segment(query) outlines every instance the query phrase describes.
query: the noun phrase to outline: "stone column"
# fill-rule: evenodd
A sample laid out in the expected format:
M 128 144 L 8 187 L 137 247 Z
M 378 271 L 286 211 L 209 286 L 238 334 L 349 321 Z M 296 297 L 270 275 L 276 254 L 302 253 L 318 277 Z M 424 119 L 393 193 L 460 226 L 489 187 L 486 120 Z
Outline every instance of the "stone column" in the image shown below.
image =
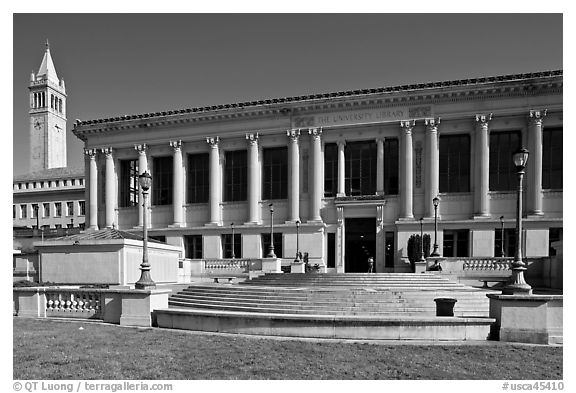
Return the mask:
M 89 202 L 88 209 L 88 228 L 91 229 L 98 230 L 98 188 L 97 181 L 98 173 L 97 168 L 96 157 L 97 149 L 84 149 L 85 154 L 89 157 L 89 170 L 88 174 L 89 178 L 88 191 L 88 198 Z
M 219 137 L 207 137 L 206 140 L 210 147 L 209 161 L 210 169 L 209 168 L 210 176 L 210 203 L 209 201 L 210 209 L 210 225 L 221 225 L 221 216 L 220 212 L 221 196 L 221 171 L 220 164 L 219 141 Z
M 112 147 L 103 148 L 101 152 L 105 154 L 106 165 L 105 163 L 105 228 L 112 228 L 114 225 L 115 192 L 115 177 L 114 160 L 112 154 Z
M 299 163 L 300 159 L 299 148 L 299 143 L 300 129 L 294 130 L 287 130 L 287 135 L 289 138 L 288 154 L 289 156 L 288 160 L 289 170 L 289 202 L 288 221 L 293 222 L 299 221 L 299 201 L 300 197 L 299 184 Z
M 489 193 L 489 123 L 493 115 L 491 114 L 476 114 L 476 157 L 475 164 L 476 168 L 475 191 L 475 217 L 482 218 L 490 217 L 488 193 Z
M 380 138 L 376 140 L 377 146 L 377 174 L 376 195 L 384 195 L 384 138 Z
M 528 162 L 527 181 L 527 211 L 529 215 L 543 215 L 542 204 L 542 166 L 543 144 L 543 137 L 542 130 L 543 120 L 546 115 L 547 111 L 531 110 L 529 114 L 529 125 L 528 140 L 529 145 L 528 149 L 530 154 Z
M 146 155 L 147 147 L 146 143 L 134 146 L 138 153 L 138 175 L 140 175 L 148 170 L 147 156 Z M 138 201 L 138 212 L 139 216 L 138 225 L 139 227 L 143 227 L 143 211 L 144 213 L 143 200 L 142 190 L 139 186 Z M 148 224 L 151 220 L 147 220 Z
M 321 140 L 322 128 L 313 128 L 308 130 L 312 140 L 312 155 L 313 177 L 312 191 L 311 195 L 310 206 L 309 221 L 321 221 L 320 208 L 321 210 L 322 190 L 324 186 L 322 176 L 321 177 L 323 164 L 321 158 Z
M 338 182 L 337 197 L 342 197 L 346 195 L 345 190 L 345 141 L 341 140 L 337 142 L 338 148 Z
M 173 141 L 170 141 L 170 145 L 173 149 L 173 226 L 176 227 L 180 227 L 184 226 L 183 213 L 183 197 L 184 193 L 183 186 L 183 164 L 181 144 L 182 145 L 181 140 L 177 140 Z
M 259 224 L 260 222 L 259 206 L 260 194 L 260 179 L 259 152 L 258 143 L 259 137 L 258 133 L 247 133 L 246 138 L 249 144 L 248 149 L 248 206 L 249 210 L 248 215 L 248 220 L 247 224 Z
M 412 130 L 415 125 L 415 120 L 409 120 L 407 121 L 401 121 L 400 125 L 402 129 L 402 146 L 403 152 L 402 156 L 404 157 L 403 164 L 403 171 L 400 184 L 401 190 L 400 219 L 413 219 L 413 155 Z
M 440 122 L 440 118 L 435 119 L 425 119 L 426 131 L 426 165 L 428 168 L 428 175 L 425 184 L 425 216 L 429 218 L 434 218 L 434 209 L 433 200 L 439 193 L 439 158 L 438 135 L 438 126 Z

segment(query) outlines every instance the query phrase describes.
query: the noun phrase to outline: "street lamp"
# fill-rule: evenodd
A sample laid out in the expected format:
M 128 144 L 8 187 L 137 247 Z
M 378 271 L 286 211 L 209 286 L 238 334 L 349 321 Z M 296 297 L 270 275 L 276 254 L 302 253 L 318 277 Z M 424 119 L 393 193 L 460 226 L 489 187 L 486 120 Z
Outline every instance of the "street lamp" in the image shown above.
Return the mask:
M 141 273 L 140 279 L 135 284 L 135 289 L 154 289 L 156 286 L 150 275 L 150 265 L 148 261 L 148 247 L 147 210 L 147 201 L 148 191 L 151 185 L 152 179 L 151 175 L 146 171 L 139 176 L 139 184 L 142 190 L 143 200 L 143 256 L 140 269 Z
M 297 236 L 296 241 L 296 248 L 297 248 L 296 252 L 296 256 L 294 262 L 298 263 L 301 262 L 300 254 L 299 249 L 299 233 L 300 221 L 298 220 L 295 222 L 296 226 L 296 232 Z
M 424 254 L 423 239 L 423 218 L 422 216 L 419 220 L 420 224 L 420 260 L 421 262 L 425 262 Z
M 512 265 L 512 275 L 510 283 L 503 289 L 503 294 L 514 294 L 518 293 L 531 294 L 532 290 L 531 286 L 525 282 L 523 272 L 527 270 L 525 264 L 522 260 L 522 252 L 521 248 L 522 238 L 522 186 L 524 173 L 529 154 L 528 150 L 524 149 L 520 149 L 513 154 L 513 160 L 517 170 L 518 180 L 517 200 L 516 219 L 516 239 L 515 256 Z
M 274 210 L 273 203 L 269 203 L 269 208 L 271 217 L 270 226 L 270 242 L 269 251 L 267 255 L 267 258 L 276 258 L 276 256 L 274 252 L 273 229 L 273 216 Z
M 438 207 L 440 200 L 437 196 L 434 199 L 433 197 L 434 213 L 435 217 L 434 222 L 434 242 L 433 251 L 430 256 L 433 257 L 439 257 L 440 255 L 438 251 L 437 234 L 437 220 L 438 214 L 437 216 Z
M 504 216 L 500 216 L 501 230 L 501 248 L 500 255 L 501 257 L 505 257 L 504 244 Z
M 234 224 L 232 221 L 231 225 L 232 233 L 232 259 L 235 259 L 235 255 L 234 248 L 235 250 L 234 235 Z

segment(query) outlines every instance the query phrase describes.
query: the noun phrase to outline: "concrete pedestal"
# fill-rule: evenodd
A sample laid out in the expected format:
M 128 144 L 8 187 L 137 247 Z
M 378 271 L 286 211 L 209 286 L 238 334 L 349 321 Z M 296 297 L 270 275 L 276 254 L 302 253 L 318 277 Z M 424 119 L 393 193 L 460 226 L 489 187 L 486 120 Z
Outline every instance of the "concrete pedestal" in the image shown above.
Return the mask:
M 168 300 L 171 290 L 161 290 L 155 289 L 153 290 L 129 290 L 121 292 L 121 306 L 122 313 L 119 321 L 121 325 L 149 327 L 157 325 L 152 310 L 168 307 Z
M 262 261 L 262 271 L 266 273 L 281 273 L 281 260 L 277 258 L 263 258 Z
M 291 273 L 305 273 L 305 264 L 302 262 L 292 262 L 291 265 Z
M 502 341 L 542 344 L 551 344 L 562 343 L 563 331 L 563 295 L 510 295 L 488 294 L 490 301 L 490 317 L 497 321 L 491 325 L 490 338 Z

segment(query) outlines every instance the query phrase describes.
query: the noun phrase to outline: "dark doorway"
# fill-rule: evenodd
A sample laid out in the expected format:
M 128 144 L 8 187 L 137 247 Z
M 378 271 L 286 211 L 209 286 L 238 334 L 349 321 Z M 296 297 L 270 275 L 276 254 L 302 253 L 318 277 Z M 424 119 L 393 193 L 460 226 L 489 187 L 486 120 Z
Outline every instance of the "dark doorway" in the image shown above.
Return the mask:
M 368 272 L 368 258 L 371 257 L 375 259 L 376 243 L 375 245 L 376 233 L 376 218 L 346 218 L 345 223 L 345 272 L 349 273 L 354 272 Z

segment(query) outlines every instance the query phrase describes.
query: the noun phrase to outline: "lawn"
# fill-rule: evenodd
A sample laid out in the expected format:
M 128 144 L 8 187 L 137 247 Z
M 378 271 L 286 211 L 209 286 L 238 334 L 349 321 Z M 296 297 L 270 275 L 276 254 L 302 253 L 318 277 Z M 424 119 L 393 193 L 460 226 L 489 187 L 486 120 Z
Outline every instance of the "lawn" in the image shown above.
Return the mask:
M 204 334 L 173 330 L 127 328 L 90 322 L 13 318 L 14 362 L 13 379 L 136 379 L 140 380 L 251 379 L 525 379 L 538 380 L 563 378 L 562 361 L 563 347 L 555 347 L 498 343 L 423 345 L 419 344 L 355 343 L 305 340 L 290 340 L 228 335 Z

